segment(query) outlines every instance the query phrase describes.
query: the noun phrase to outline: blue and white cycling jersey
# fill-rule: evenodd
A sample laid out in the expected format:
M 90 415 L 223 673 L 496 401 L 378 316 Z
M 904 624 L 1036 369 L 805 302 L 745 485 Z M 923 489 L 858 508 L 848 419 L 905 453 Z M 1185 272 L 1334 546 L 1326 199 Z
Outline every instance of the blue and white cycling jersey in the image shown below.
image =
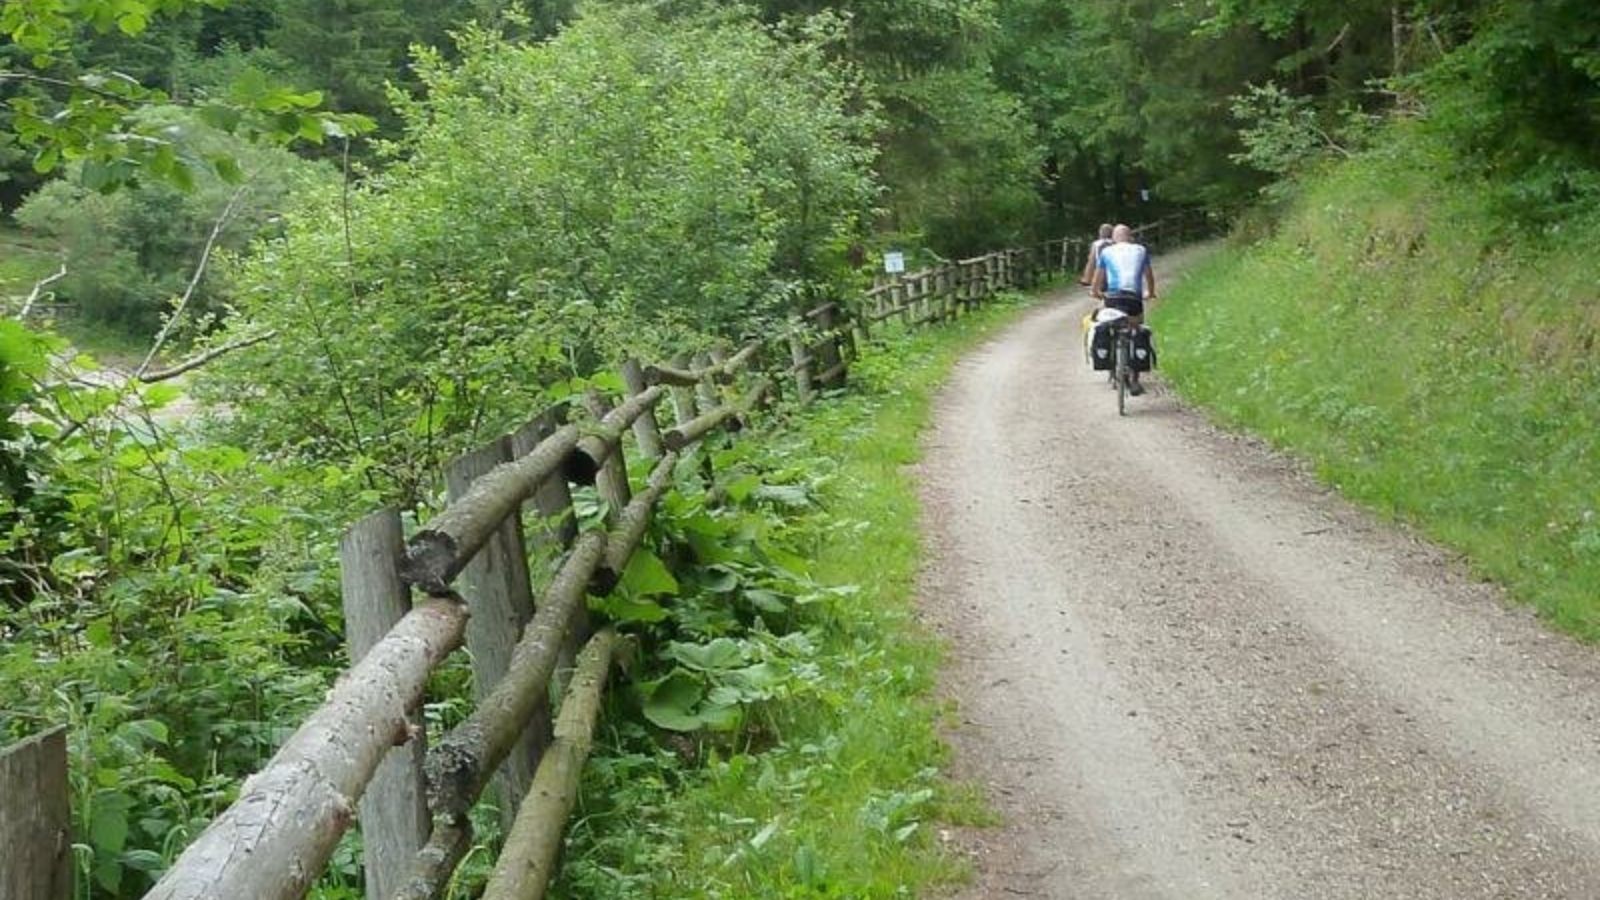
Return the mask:
M 1143 245 L 1129 242 L 1110 244 L 1100 251 L 1099 263 L 1105 274 L 1105 292 L 1110 293 L 1127 293 L 1142 298 L 1146 271 L 1150 265 L 1149 253 Z

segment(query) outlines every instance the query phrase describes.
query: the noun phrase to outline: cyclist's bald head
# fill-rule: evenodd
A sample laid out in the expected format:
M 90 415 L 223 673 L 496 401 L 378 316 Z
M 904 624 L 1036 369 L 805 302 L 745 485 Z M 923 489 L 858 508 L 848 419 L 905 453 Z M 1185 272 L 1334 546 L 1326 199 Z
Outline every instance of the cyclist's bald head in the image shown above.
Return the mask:
M 1127 242 L 1132 240 L 1132 231 L 1130 227 L 1125 224 L 1117 224 L 1113 230 L 1112 239 L 1117 242 Z

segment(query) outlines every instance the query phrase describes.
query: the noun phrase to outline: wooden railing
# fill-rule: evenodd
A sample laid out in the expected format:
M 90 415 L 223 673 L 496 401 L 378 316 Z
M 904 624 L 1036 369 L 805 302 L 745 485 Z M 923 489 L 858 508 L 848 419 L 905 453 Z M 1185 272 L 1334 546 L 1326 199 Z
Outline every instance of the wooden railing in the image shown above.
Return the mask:
M 710 436 L 742 428 L 788 384 L 801 404 L 843 385 L 861 343 L 959 316 L 1003 290 L 1030 286 L 1080 268 L 1087 241 L 1060 239 L 931 267 L 879 285 L 853 301 L 829 300 L 813 307 L 780 337 L 645 366 L 630 360 L 620 367 L 625 391 L 615 398 L 592 392 L 580 403 L 541 412 L 518 429 L 454 459 L 443 472 L 448 505 L 405 540 L 399 510 L 383 509 L 356 522 L 340 540 L 341 587 L 351 665 L 321 705 L 242 788 L 238 798 L 180 856 L 146 898 L 195 900 L 302 897 L 318 879 L 345 830 L 360 821 L 368 898 L 439 898 L 474 839 L 468 814 L 487 788 L 497 795 L 507 837 L 484 896 L 495 900 L 542 897 L 554 868 L 612 661 L 628 650 L 626 638 L 590 623 L 584 598 L 615 589 L 680 463 Z M 430 674 L 462 646 L 471 655 L 474 711 L 430 748 L 419 714 Z M 591 485 L 605 506 L 603 525 L 580 531 L 573 508 L 572 487 Z M 633 494 L 626 468 L 630 458 L 651 468 L 639 491 Z M 1166 242 L 1182 231 L 1170 223 L 1145 234 Z M 551 696 L 562 697 L 555 717 Z

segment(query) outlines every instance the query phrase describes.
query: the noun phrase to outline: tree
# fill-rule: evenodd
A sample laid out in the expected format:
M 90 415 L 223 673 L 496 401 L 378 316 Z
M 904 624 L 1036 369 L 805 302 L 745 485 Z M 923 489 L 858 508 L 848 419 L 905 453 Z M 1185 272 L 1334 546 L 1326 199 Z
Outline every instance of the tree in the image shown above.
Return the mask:
M 160 180 L 187 188 L 200 170 L 209 169 L 228 181 L 237 179 L 238 164 L 226 156 L 205 157 L 139 115 L 141 109 L 166 104 L 172 99 L 168 91 L 115 70 L 77 67 L 68 50 L 82 29 L 104 36 L 116 30 L 129 39 L 144 35 L 154 20 L 179 16 L 202 5 L 200 0 L 118 0 L 106 3 L 83 3 L 66 0 L 5 0 L 0 9 L 0 29 L 26 57 L 16 68 L 0 71 L 0 85 L 6 86 L 11 128 L 21 146 L 33 151 L 32 167 L 39 174 L 49 174 L 66 163 L 76 163 L 80 179 L 90 189 L 108 191 L 137 180 Z M 317 143 L 370 129 L 366 117 L 319 112 L 324 96 L 317 91 L 294 91 L 258 77 L 245 77 L 222 92 L 195 105 L 208 124 L 229 133 L 280 144 L 302 141 Z
M 218 394 L 253 409 L 241 440 L 318 459 L 361 460 L 387 492 L 412 499 L 429 483 L 439 458 L 545 402 L 544 387 L 589 373 L 624 351 L 659 358 L 674 348 L 760 332 L 788 314 L 799 291 L 849 278 L 844 260 L 876 198 L 869 139 L 877 121 L 857 104 L 858 86 L 823 51 L 825 38 L 787 40 L 738 15 L 667 24 L 647 10 L 595 10 L 547 43 L 514 43 L 484 29 L 465 29 L 459 63 L 426 51 L 416 65 L 426 96 L 400 106 L 406 135 L 393 165 L 353 191 L 313 190 L 290 216 L 287 233 L 238 265 L 235 333 L 279 332 L 270 348 L 250 348 L 216 364 Z

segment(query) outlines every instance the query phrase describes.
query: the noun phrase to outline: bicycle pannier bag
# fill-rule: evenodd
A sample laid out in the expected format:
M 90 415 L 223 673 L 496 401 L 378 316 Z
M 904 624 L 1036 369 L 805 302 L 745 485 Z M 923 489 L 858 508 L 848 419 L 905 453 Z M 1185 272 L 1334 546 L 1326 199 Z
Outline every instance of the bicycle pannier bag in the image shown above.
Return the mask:
M 1090 356 L 1093 369 L 1097 371 L 1111 370 L 1114 366 L 1114 354 L 1113 327 L 1102 324 L 1094 328 L 1091 339 L 1090 348 Z
M 1137 372 L 1151 371 L 1156 365 L 1156 354 L 1151 330 L 1147 328 L 1141 328 L 1133 334 L 1131 368 Z

